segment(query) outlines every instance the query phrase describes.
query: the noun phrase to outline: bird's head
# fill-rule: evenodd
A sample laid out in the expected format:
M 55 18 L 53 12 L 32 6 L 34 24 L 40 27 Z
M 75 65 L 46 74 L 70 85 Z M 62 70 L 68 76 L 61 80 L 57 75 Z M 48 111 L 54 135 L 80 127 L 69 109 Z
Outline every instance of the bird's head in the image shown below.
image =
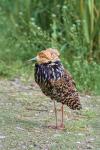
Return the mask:
M 59 58 L 60 54 L 57 49 L 49 48 L 45 50 L 43 50 L 37 54 L 37 56 L 29 60 L 30 61 L 37 61 L 38 64 L 41 64 L 50 62 L 54 62 L 61 59 Z

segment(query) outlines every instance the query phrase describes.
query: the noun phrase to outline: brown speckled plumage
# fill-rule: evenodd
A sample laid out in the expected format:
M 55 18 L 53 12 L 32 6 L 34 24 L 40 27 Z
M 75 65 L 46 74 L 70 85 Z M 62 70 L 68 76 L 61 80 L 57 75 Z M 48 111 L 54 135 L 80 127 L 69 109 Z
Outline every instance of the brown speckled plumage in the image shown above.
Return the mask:
M 40 64 L 36 64 L 35 67 L 35 80 L 36 82 L 40 87 L 42 91 L 45 95 L 50 97 L 52 100 L 56 100 L 56 101 L 66 105 L 73 110 L 78 109 L 78 110 L 82 108 L 81 106 L 78 92 L 76 88 L 74 80 L 73 81 L 72 77 L 68 71 L 64 69 L 63 65 L 61 64 L 60 59 L 59 61 L 51 62 Z
M 36 57 L 29 60 L 30 61 L 35 60 L 37 61 L 35 65 L 35 69 L 34 74 L 36 83 L 40 86 L 41 89 L 44 94 L 52 99 L 54 103 L 54 108 L 56 120 L 56 126 L 54 126 L 52 127 L 57 129 L 61 128 L 64 129 L 63 116 L 64 116 L 63 113 L 64 112 L 63 105 L 66 105 L 70 108 L 74 110 L 76 110 L 74 109 L 80 110 L 82 107 L 80 103 L 79 95 L 77 90 L 76 87 L 75 83 L 72 77 L 68 71 L 64 68 L 60 60 L 60 54 L 59 54 L 58 50 L 50 48 L 47 49 L 42 51 L 38 53 Z M 55 101 L 60 102 L 62 105 L 61 110 L 62 114 L 61 124 L 62 125 L 58 126 L 57 121 L 57 111 L 55 103 Z M 49 127 L 51 127 L 50 125 Z

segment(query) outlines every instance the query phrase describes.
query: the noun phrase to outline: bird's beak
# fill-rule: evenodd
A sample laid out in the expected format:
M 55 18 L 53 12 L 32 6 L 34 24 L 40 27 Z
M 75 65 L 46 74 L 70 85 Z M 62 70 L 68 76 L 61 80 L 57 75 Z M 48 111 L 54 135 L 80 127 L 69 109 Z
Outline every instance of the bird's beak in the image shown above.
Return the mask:
M 28 62 L 33 61 L 37 61 L 37 57 L 35 57 L 33 58 L 28 60 Z

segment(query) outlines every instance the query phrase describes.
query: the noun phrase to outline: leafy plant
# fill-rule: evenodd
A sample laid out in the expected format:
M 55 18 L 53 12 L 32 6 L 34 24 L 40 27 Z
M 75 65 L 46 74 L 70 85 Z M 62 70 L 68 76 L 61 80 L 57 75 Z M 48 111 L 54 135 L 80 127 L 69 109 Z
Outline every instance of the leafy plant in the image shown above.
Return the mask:
M 82 24 L 84 36 L 89 49 L 89 59 L 92 59 L 95 54 L 94 54 L 96 50 L 99 50 L 100 48 L 100 29 L 99 31 L 100 25 L 100 13 L 99 9 L 100 3 L 98 1 L 90 0 L 80 0 L 80 10 L 81 18 L 83 23 Z M 100 52 L 99 55 L 100 57 Z
M 27 64 L 25 69 L 19 66 L 24 66 L 26 60 L 37 54 L 37 52 L 48 47 L 54 47 L 59 49 L 61 54 L 61 58 L 65 66 L 73 75 L 77 83 L 77 86 L 80 91 L 100 91 L 99 82 L 100 66 L 99 68 L 100 58 L 100 15 L 99 9 L 100 3 L 98 0 L 77 0 L 77 2 L 74 0 L 70 0 L 63 1 L 57 0 L 53 1 L 53 0 L 41 1 L 37 0 L 20 0 L 22 1 L 17 0 L 13 1 L 14 0 L 1 0 L 0 3 L 0 63 L 0 76 L 12 76 L 16 74 L 21 75 L 26 71 L 28 75 L 27 69 Z

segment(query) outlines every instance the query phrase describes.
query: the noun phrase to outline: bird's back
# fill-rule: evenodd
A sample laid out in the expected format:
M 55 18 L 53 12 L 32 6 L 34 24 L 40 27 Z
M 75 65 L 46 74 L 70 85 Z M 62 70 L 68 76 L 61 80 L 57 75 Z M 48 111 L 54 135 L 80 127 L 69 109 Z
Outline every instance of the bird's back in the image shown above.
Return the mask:
M 80 105 L 79 95 L 76 88 L 74 80 L 73 81 L 72 77 L 68 71 L 64 69 L 64 68 L 60 61 L 56 61 L 51 63 L 51 62 L 43 64 L 36 64 L 35 67 L 35 80 L 36 82 L 40 87 L 42 91 L 45 95 L 51 97 L 49 98 L 54 99 L 58 102 L 62 102 L 60 103 L 65 104 L 72 109 L 81 109 L 81 103 Z

